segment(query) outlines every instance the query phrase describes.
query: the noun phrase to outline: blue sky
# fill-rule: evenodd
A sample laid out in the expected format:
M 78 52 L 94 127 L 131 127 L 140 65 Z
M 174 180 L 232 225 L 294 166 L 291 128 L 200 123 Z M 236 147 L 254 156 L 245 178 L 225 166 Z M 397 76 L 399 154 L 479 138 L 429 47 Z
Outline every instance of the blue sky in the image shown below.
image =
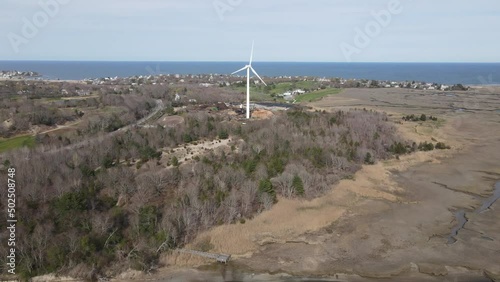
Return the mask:
M 500 0 L 441 0 L 308 0 L 86 0 L 3 0 L 0 12 L 0 60 L 114 60 L 135 61 L 139 60 L 164 61 L 244 61 L 248 58 L 252 40 L 255 40 L 255 61 L 400 62 L 500 62 Z M 392 16 L 389 22 L 377 21 L 373 14 L 385 11 Z M 39 3 L 57 3 L 57 8 L 50 16 Z M 367 36 L 361 45 L 355 43 L 360 30 Z M 399 3 L 398 13 L 392 13 L 387 6 Z M 36 31 L 22 34 L 29 24 L 35 25 Z M 372 27 L 372 35 L 366 35 L 366 29 Z

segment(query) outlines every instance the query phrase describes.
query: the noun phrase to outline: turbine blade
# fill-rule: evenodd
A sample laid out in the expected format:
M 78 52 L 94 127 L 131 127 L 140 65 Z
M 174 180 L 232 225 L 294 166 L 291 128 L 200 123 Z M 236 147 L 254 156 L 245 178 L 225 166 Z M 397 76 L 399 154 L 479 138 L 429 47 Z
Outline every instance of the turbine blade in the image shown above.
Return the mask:
M 250 61 L 249 65 L 251 65 L 253 60 L 254 45 L 254 40 L 252 43 L 252 47 Z
M 260 80 L 266 87 L 267 85 L 264 81 L 253 68 L 253 67 L 250 66 L 250 68 L 252 71 Z
M 249 67 L 247 66 L 244 67 L 232 73 L 232 75 L 233 75 L 247 69 Z

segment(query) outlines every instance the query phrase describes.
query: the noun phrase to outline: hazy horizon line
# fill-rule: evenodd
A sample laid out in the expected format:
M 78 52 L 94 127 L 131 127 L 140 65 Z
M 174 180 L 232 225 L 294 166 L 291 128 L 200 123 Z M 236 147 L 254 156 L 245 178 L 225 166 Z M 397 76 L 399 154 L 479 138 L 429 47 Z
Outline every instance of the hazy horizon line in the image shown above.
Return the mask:
M 4 59 L 0 59 L 0 62 L 124 62 L 128 63 L 139 62 L 155 62 L 159 63 L 163 62 L 167 62 L 192 63 L 243 63 L 247 61 L 213 60 L 76 60 L 72 59 L 64 60 L 42 59 L 24 59 L 18 60 Z M 382 63 L 392 64 L 499 64 L 500 62 L 495 62 L 467 61 L 463 62 L 449 61 L 430 61 L 426 62 L 404 61 L 376 61 L 354 62 L 326 61 L 253 61 L 253 63 L 331 63 L 354 64 Z

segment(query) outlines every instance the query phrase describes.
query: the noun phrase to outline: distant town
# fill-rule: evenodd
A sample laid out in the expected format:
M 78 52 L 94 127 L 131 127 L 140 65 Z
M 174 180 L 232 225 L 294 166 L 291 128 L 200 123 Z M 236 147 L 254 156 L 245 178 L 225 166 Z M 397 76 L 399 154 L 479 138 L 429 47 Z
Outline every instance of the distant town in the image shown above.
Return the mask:
M 18 79 L 37 78 L 41 76 L 36 72 L 30 71 L 7 71 L 3 70 L 5 71 L 0 71 L 0 78 L 3 79 Z
M 279 99 L 283 99 L 288 102 L 292 102 L 299 96 L 310 92 L 328 88 L 400 88 L 420 90 L 447 91 L 465 91 L 470 88 L 461 84 L 450 85 L 431 82 L 415 81 L 397 81 L 364 79 L 324 78 L 305 76 L 279 76 L 275 77 L 265 77 L 268 82 L 268 86 L 262 85 L 260 81 L 256 79 L 251 80 L 252 87 L 256 87 L 263 92 L 267 94 L 273 92 L 271 96 Z M 70 82 L 79 82 L 91 86 L 113 86 L 112 91 L 116 93 L 130 93 L 135 91 L 136 87 L 148 85 L 193 85 L 197 84 L 205 88 L 216 87 L 242 87 L 246 85 L 243 77 L 219 74 L 190 75 L 176 74 L 162 74 L 160 75 L 140 75 L 128 77 L 113 77 L 91 78 Z M 34 79 L 38 81 L 46 81 L 41 74 L 31 71 L 0 71 L 0 78 L 6 80 L 15 80 L 24 79 L 22 83 L 29 84 L 29 79 Z M 84 96 L 91 95 L 91 88 L 86 89 L 78 88 L 68 89 L 63 88 L 59 90 L 62 96 Z M 292 83 L 291 87 L 279 93 L 270 90 L 275 89 L 278 83 Z M 295 83 L 312 87 L 293 87 Z M 22 90 L 17 94 L 26 94 Z

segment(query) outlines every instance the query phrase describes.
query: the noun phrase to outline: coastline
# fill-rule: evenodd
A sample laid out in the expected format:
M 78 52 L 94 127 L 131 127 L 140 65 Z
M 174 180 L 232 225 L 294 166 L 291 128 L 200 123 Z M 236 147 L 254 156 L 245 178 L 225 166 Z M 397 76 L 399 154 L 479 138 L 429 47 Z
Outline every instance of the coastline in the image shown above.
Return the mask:
M 500 70 L 500 63 L 360 63 L 329 62 L 255 62 L 264 77 L 343 77 L 347 79 L 368 79 L 394 81 L 419 81 L 434 82 L 440 84 L 457 84 L 461 83 L 465 85 L 490 84 L 499 84 Z M 240 66 L 241 62 L 166 62 L 142 61 L 128 62 L 116 61 L 112 62 L 88 61 L 0 61 L 0 68 L 13 69 L 34 70 L 51 79 L 80 80 L 88 78 L 111 77 L 123 77 L 157 75 L 164 74 L 196 75 L 207 74 L 229 74 Z

